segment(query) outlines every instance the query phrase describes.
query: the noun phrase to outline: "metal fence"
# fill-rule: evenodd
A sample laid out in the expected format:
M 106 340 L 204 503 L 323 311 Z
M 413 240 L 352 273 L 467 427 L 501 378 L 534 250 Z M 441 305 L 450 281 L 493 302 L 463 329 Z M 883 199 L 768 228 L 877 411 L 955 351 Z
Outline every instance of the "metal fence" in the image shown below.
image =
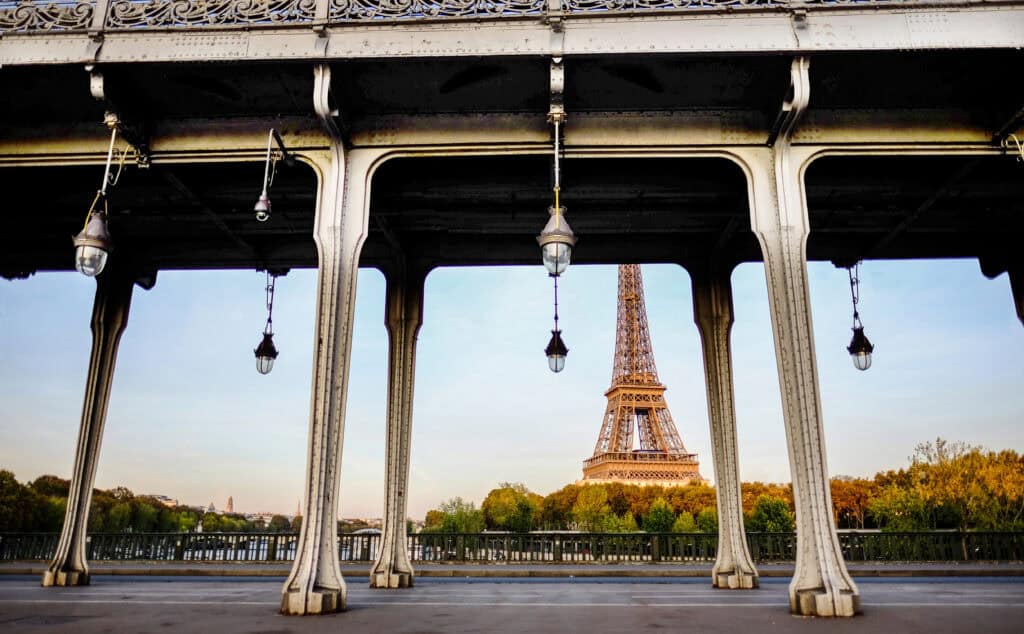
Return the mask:
M 643 533 L 485 533 L 461 534 L 421 533 L 408 535 L 407 544 L 413 562 L 486 563 L 609 563 L 650 562 L 711 563 L 715 560 L 718 534 L 702 533 L 653 534 Z M 168 561 L 269 562 L 294 560 L 297 533 L 96 533 L 87 538 L 87 559 L 94 561 Z M 917 532 L 913 533 L 841 532 L 839 538 L 846 562 L 904 561 L 913 562 L 1024 561 L 1024 533 L 992 532 Z M 0 561 L 49 559 L 56 550 L 57 533 L 0 533 Z M 758 562 L 793 562 L 796 542 L 795 533 L 747 533 L 752 557 Z M 373 562 L 379 553 L 380 534 L 339 534 L 339 557 L 342 562 Z

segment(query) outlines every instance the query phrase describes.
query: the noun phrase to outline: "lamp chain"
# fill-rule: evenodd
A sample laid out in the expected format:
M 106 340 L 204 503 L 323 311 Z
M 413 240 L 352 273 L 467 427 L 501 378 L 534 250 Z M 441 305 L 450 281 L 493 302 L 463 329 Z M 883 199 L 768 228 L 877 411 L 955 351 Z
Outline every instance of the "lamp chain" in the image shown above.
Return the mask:
M 267 273 L 266 302 L 268 313 L 268 317 L 265 329 L 263 333 L 273 335 L 272 322 L 272 313 L 276 279 L 276 275 L 272 275 L 269 271 Z
M 859 296 L 859 262 L 848 269 L 851 289 L 851 293 L 853 308 L 853 328 L 863 327 L 858 313 Z
M 554 280 L 554 329 L 557 333 L 558 329 L 558 318 L 559 320 L 558 311 L 558 276 L 552 275 L 551 276 Z

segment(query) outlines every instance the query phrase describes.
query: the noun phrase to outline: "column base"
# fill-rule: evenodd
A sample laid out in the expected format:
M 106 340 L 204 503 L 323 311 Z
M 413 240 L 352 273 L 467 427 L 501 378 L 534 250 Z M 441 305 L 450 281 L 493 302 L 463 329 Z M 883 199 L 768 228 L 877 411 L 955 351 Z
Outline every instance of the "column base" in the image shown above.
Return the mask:
M 721 589 L 753 589 L 759 587 L 759 576 L 755 573 L 751 573 L 740 571 L 728 571 L 724 572 L 719 572 L 713 575 L 712 583 L 713 587 Z
M 316 589 L 307 593 L 301 590 L 291 591 L 286 590 L 282 594 L 281 613 L 285 615 L 296 615 L 327 614 L 341 612 L 346 609 L 346 594 L 344 589 Z
M 371 574 L 370 579 L 370 587 L 380 589 L 392 589 L 413 587 L 414 583 L 414 575 L 410 572 L 384 571 Z
M 59 571 L 47 570 L 43 575 L 41 583 L 42 587 L 62 587 L 85 586 L 90 584 L 90 576 L 88 572 L 80 571 Z
M 858 595 L 848 591 L 840 591 L 833 594 L 819 588 L 798 591 L 790 595 L 790 605 L 791 613 L 803 616 L 834 617 L 852 617 L 860 612 L 859 599 Z

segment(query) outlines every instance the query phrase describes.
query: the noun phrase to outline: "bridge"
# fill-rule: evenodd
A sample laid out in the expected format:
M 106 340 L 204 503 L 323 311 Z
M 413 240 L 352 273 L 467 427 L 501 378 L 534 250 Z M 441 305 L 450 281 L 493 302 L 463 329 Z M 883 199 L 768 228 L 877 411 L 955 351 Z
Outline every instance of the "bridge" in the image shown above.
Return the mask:
M 42 270 L 71 270 L 76 262 L 68 238 L 94 215 L 108 225 L 114 248 L 98 283 L 92 319 L 93 345 L 65 527 L 43 585 L 86 585 L 85 528 L 119 338 L 126 326 L 133 287 L 152 288 L 159 270 L 318 267 L 317 329 L 304 516 L 294 567 L 282 590 L 281 611 L 306 615 L 345 609 L 346 588 L 338 567 L 335 523 L 357 267 L 378 267 L 387 276 L 386 321 L 390 336 L 385 528 L 370 582 L 379 589 L 410 586 L 415 576 L 403 543 L 417 333 L 422 320 L 423 279 L 436 266 L 540 263 L 536 239 L 559 192 L 579 242 L 572 255 L 575 263 L 671 262 L 687 267 L 694 284 L 694 313 L 703 341 L 720 531 L 712 584 L 723 589 L 754 589 L 760 580 L 743 535 L 729 333 L 733 317 L 729 275 L 737 262 L 764 261 L 797 513 L 796 573 L 788 589 L 790 611 L 804 615 L 850 616 L 858 612 L 859 592 L 844 563 L 832 518 L 806 271 L 808 258 L 846 267 L 869 258 L 976 258 L 987 277 L 1009 273 L 1016 312 L 1024 320 L 1021 195 L 1024 86 L 1015 72 L 1024 66 L 1024 2 L 1009 0 L 912 1 L 878 0 L 274 0 L 35 2 L 0 2 L 0 183 L 6 240 L 0 254 L 0 274 L 14 280 Z M 271 203 L 265 223 L 252 212 L 262 192 Z M 552 156 L 562 159 L 561 187 L 553 187 Z M 105 165 L 120 179 L 107 187 Z

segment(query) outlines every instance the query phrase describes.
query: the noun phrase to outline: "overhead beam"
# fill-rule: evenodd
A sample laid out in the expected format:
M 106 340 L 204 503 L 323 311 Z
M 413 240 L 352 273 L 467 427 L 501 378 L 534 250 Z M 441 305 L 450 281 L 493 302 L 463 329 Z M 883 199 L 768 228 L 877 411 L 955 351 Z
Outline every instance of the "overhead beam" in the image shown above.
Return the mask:
M 849 51 L 1017 48 L 1024 39 L 1024 2 L 983 3 L 967 2 L 950 11 L 948 5 L 877 5 L 867 12 L 858 4 L 821 10 L 808 6 L 797 36 L 791 13 L 778 11 L 658 12 L 625 14 L 607 11 L 564 16 L 564 55 L 690 53 L 708 54 L 765 53 L 775 54 Z M 317 27 L 322 36 L 309 38 L 309 22 L 263 28 L 250 24 L 230 26 L 138 25 L 126 30 L 105 31 L 94 59 L 101 63 L 220 61 L 340 60 L 383 57 L 518 56 L 543 56 L 551 54 L 551 26 L 533 16 L 492 20 L 410 20 L 381 23 L 351 23 Z M 80 63 L 83 51 L 94 49 L 94 34 L 42 31 L 29 34 L 7 31 L 0 40 L 0 62 L 4 65 Z

